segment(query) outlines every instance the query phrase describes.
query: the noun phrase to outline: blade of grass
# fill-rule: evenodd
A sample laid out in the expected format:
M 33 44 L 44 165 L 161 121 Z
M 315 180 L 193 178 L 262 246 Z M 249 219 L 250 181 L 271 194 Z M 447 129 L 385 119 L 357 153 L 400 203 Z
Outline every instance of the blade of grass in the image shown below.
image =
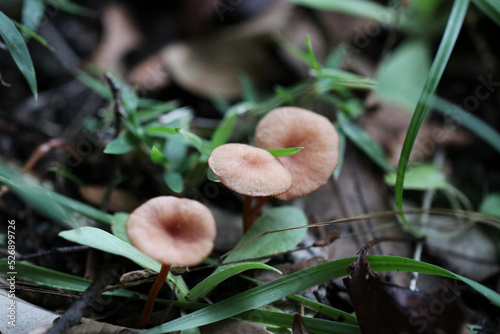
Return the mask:
M 473 2 L 484 14 L 488 16 L 498 25 L 500 25 L 500 2 L 496 0 L 473 0 Z
M 24 0 L 23 2 L 22 17 L 21 21 L 24 26 L 29 30 L 36 31 L 42 19 L 46 5 L 45 1 L 39 0 Z
M 399 210 L 402 210 L 403 204 L 403 192 L 404 180 L 409 161 L 410 154 L 417 135 L 418 131 L 426 116 L 430 106 L 432 97 L 437 87 L 443 73 L 461 29 L 469 4 L 469 0 L 456 0 L 453 5 L 444 34 L 421 95 L 418 102 L 408 129 L 402 150 L 398 166 L 395 190 L 396 205 Z M 420 231 L 414 227 L 407 221 L 405 215 L 400 215 L 403 221 L 410 231 L 416 234 L 421 235 Z
M 225 319 L 260 307 L 308 288 L 335 278 L 346 276 L 347 267 L 358 258 L 352 257 L 326 263 L 297 272 L 276 280 L 243 292 L 200 310 L 143 332 L 145 334 L 161 334 L 201 326 Z M 406 258 L 387 256 L 368 256 L 370 265 L 374 271 L 409 271 L 443 276 L 460 280 L 469 285 L 487 298 L 495 305 L 500 307 L 500 294 L 478 283 L 439 267 L 425 263 Z
M 21 34 L 17 29 L 14 24 L 4 13 L 0 11 L 0 35 L 12 56 L 16 64 L 28 83 L 29 86 L 37 101 L 37 84 L 34 66 L 26 44 Z

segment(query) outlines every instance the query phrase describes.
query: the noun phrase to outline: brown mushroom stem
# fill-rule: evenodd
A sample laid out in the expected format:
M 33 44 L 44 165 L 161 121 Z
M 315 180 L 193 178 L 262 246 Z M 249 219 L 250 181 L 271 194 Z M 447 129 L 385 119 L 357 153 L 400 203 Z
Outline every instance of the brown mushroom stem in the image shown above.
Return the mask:
M 258 197 L 256 204 L 252 208 L 252 202 L 255 197 L 246 196 L 243 208 L 243 224 L 244 232 L 247 232 L 253 224 L 257 218 L 262 208 L 267 201 L 268 197 Z
M 243 227 L 243 231 L 246 233 L 253 223 L 253 221 L 251 221 L 252 211 L 252 205 L 253 197 L 251 196 L 245 196 L 245 198 L 242 213 Z
M 257 218 L 263 207 L 267 201 L 269 197 L 259 197 L 254 207 L 252 208 L 251 213 L 250 220 L 252 226 L 253 224 Z
M 154 302 L 169 273 L 171 265 L 167 265 L 163 264 L 159 273 L 149 293 L 139 321 L 137 327 L 140 328 L 144 328 L 147 324 L 151 315 L 154 306 Z

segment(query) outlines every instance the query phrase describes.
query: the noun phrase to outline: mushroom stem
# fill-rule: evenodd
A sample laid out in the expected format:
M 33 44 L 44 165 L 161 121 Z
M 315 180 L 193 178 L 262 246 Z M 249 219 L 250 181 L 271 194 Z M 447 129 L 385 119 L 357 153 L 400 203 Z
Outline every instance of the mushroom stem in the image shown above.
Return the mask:
M 251 196 L 245 196 L 245 197 L 242 214 L 243 226 L 243 231 L 246 233 L 253 223 L 253 221 L 251 221 L 252 211 L 252 205 L 253 197 Z
M 148 295 L 148 297 L 137 326 L 139 328 L 144 328 L 147 324 L 151 315 L 154 306 L 154 302 L 169 273 L 171 265 L 167 265 L 163 264 L 159 273 Z
M 252 202 L 255 197 L 247 196 L 246 195 L 244 203 L 242 217 L 243 215 L 243 226 L 244 232 L 247 232 L 253 224 L 257 218 L 263 206 L 266 202 L 269 197 L 259 197 L 256 204 L 252 208 Z
M 267 201 L 269 197 L 259 197 L 256 204 L 255 205 L 251 210 L 250 215 L 250 226 L 253 225 L 264 205 Z

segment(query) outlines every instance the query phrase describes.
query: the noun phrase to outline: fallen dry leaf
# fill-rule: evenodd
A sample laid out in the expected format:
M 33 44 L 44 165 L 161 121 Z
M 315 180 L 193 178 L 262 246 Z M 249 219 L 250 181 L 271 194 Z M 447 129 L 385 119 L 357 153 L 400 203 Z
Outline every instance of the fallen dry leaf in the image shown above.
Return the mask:
M 292 334 L 309 334 L 311 333 L 307 330 L 306 325 L 300 314 L 296 313 L 297 314 L 294 314 L 293 326 L 292 330 Z
M 105 69 L 112 69 L 117 71 L 122 74 L 124 70 L 122 62 L 122 57 L 128 52 L 134 49 L 140 44 L 142 39 L 140 34 L 134 24 L 124 5 L 114 2 L 105 8 L 102 21 L 104 26 L 104 32 L 103 37 L 98 47 L 90 61 Z
M 369 245 L 361 250 L 357 261 L 353 262 L 348 269 L 350 276 L 343 280 L 354 307 L 362 334 L 380 334 L 395 333 L 418 334 L 453 334 L 458 333 L 465 328 L 465 313 L 456 291 L 449 290 L 445 288 L 434 294 L 427 295 L 392 284 L 383 282 L 371 269 L 366 256 Z
M 109 210 L 113 212 L 130 212 L 140 205 L 140 202 L 131 194 L 126 192 L 119 189 L 113 189 L 110 198 L 108 205 Z M 101 205 L 108 188 L 107 186 L 93 185 L 81 186 L 79 190 L 81 196 L 88 202 L 97 206 Z

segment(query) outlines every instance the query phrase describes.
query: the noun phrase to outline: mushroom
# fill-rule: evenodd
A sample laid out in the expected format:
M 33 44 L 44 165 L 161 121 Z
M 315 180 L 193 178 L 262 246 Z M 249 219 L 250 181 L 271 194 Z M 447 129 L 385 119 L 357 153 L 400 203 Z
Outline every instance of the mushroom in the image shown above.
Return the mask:
M 290 173 L 276 157 L 266 150 L 243 144 L 225 144 L 214 149 L 208 159 L 208 164 L 213 173 L 218 176 L 219 180 L 230 189 L 238 193 L 246 196 L 243 208 L 243 223 L 244 231 L 247 231 L 253 223 L 262 205 L 258 204 L 252 210 L 252 199 L 255 197 L 266 198 L 270 196 L 275 196 L 286 192 L 292 185 L 292 177 Z
M 138 328 L 144 328 L 148 321 L 154 305 L 154 301 L 159 291 L 166 279 L 172 264 L 183 266 L 190 266 L 200 264 L 212 251 L 216 234 L 216 227 L 215 220 L 209 209 L 202 204 L 194 200 L 178 198 L 170 196 L 161 196 L 149 200 L 140 206 L 131 213 L 126 224 L 128 237 L 134 246 L 148 256 L 158 261 L 162 264 L 161 270 L 154 283 L 149 294 L 138 324 Z
M 293 179 L 292 187 L 286 192 L 275 197 L 282 200 L 287 200 L 308 194 L 326 184 L 338 164 L 339 154 L 339 141 L 337 132 L 332 124 L 326 117 L 305 109 L 294 107 L 282 107 L 273 110 L 263 117 L 257 125 L 255 133 L 255 146 L 267 149 L 278 148 L 305 147 L 294 155 L 278 157 L 284 166 L 290 171 Z

